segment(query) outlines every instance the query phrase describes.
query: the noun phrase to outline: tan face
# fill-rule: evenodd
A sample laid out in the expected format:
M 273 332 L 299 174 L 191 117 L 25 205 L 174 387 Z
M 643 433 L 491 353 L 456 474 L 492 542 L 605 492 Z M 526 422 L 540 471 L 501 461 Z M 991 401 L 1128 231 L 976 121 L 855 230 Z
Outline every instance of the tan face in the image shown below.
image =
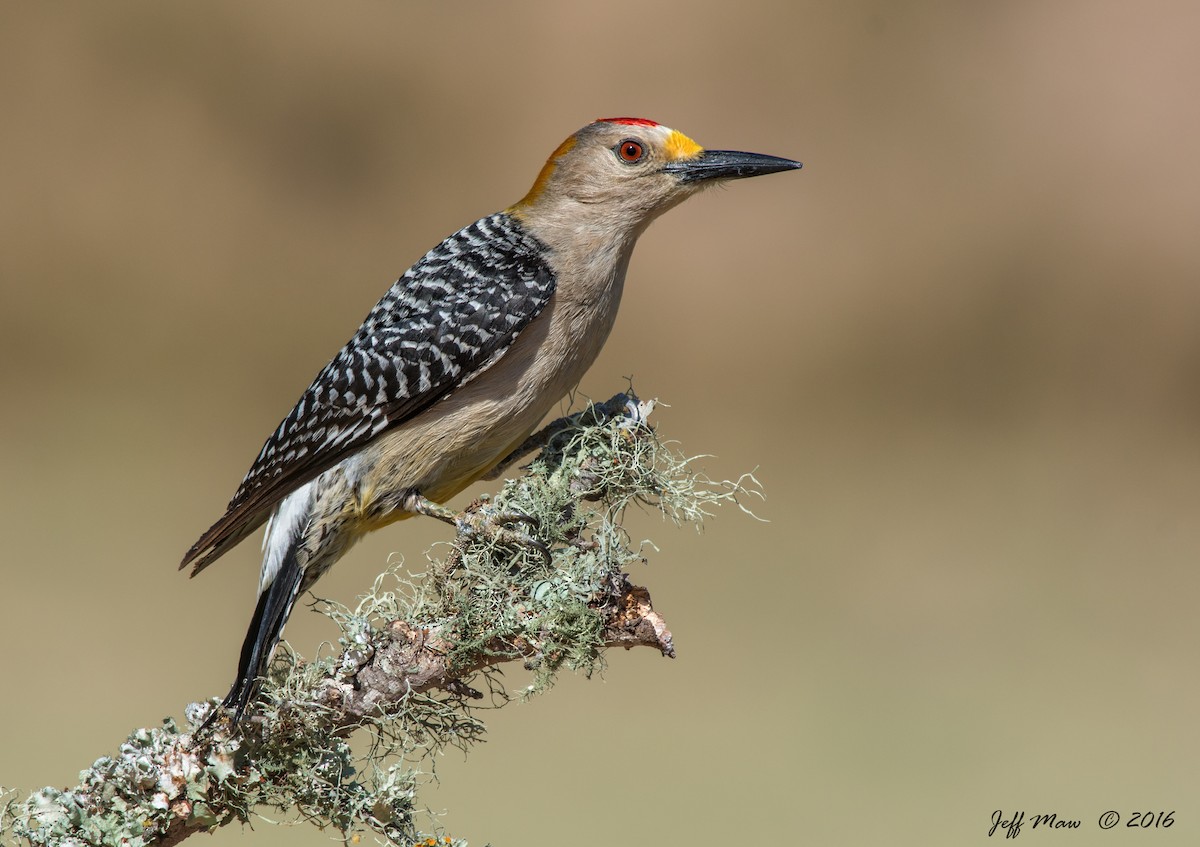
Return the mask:
M 585 127 L 566 140 L 550 157 L 529 193 L 511 210 L 519 214 L 532 206 L 566 201 L 583 205 L 606 204 L 640 220 L 666 209 L 693 193 L 699 186 L 685 185 L 675 176 L 662 170 L 666 165 L 698 157 L 704 149 L 682 133 L 648 121 L 617 119 L 596 122 Z

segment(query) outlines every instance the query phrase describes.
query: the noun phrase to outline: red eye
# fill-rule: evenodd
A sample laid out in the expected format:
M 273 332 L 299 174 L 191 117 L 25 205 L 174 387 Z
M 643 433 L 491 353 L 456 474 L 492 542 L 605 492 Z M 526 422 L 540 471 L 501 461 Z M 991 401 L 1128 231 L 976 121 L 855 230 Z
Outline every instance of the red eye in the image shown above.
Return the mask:
M 641 160 L 644 155 L 644 149 L 641 143 L 632 139 L 621 141 L 617 148 L 617 152 L 622 161 L 629 163 L 635 163 Z

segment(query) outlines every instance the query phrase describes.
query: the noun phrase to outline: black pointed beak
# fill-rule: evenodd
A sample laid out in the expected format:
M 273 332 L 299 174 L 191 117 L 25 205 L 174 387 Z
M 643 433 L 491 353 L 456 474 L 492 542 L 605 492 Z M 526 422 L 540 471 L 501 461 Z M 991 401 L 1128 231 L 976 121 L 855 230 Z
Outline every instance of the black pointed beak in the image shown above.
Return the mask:
M 663 171 L 678 176 L 681 182 L 691 182 L 752 177 L 802 168 L 801 162 L 768 155 L 724 150 L 705 150 L 695 158 L 670 162 L 663 167 Z

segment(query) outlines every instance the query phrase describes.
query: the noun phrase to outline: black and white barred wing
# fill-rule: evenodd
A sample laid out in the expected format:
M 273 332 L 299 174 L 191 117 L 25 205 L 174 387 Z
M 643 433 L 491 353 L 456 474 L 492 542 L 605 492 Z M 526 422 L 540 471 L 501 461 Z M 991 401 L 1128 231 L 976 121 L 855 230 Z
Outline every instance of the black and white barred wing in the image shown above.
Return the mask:
M 190 548 L 180 567 L 193 563 L 194 575 L 261 525 L 282 499 L 387 430 L 406 422 L 503 357 L 523 329 L 544 309 L 555 288 L 554 275 L 544 259 L 544 248 L 503 212 L 481 220 L 456 233 L 426 255 L 390 288 L 349 342 L 324 367 L 265 444 L 221 518 Z

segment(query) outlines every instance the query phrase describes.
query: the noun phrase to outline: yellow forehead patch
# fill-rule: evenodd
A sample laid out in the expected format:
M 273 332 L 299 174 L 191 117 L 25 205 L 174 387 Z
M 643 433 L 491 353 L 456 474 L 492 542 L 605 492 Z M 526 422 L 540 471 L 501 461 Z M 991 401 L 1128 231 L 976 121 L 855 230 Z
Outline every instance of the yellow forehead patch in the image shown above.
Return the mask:
M 665 142 L 664 147 L 667 158 L 672 161 L 694 158 L 703 152 L 703 147 L 687 136 L 676 130 L 671 130 Z

